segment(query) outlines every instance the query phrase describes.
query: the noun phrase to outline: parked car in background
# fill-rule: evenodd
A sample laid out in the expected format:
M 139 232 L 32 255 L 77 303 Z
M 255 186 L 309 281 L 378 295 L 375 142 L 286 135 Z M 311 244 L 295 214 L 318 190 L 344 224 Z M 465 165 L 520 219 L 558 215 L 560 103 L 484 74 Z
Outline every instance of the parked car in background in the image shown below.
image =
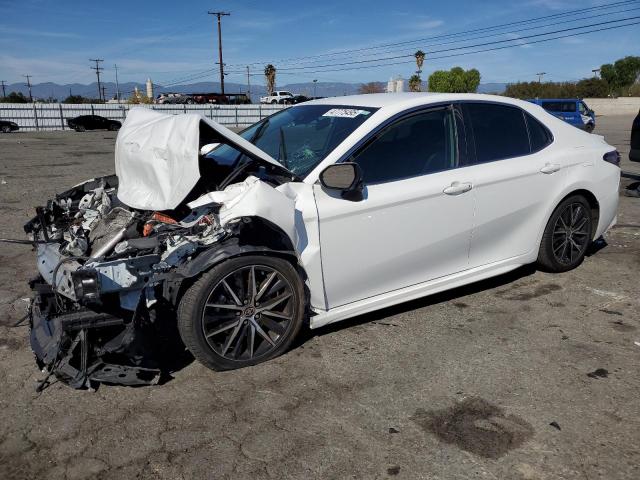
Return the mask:
M 19 127 L 15 122 L 3 120 L 0 120 L 0 131 L 3 133 L 8 133 L 19 130 Z
M 534 261 L 547 272 L 565 272 L 580 265 L 591 242 L 616 223 L 621 155 L 601 137 L 581 132 L 529 102 L 487 95 L 398 93 L 349 96 L 311 101 L 282 110 L 237 134 L 200 115 L 168 115 L 142 108 L 130 110 L 116 145 L 116 175 L 94 179 L 57 195 L 24 228 L 35 246 L 40 277 L 30 282 L 35 298 L 31 312 L 31 343 L 39 365 L 76 388 L 91 386 L 92 382 L 140 384 L 156 382 L 161 373 L 144 351 L 148 342 L 159 340 L 163 321 L 150 321 L 166 314 L 195 358 L 211 369 L 225 370 L 251 366 L 285 353 L 304 324 L 313 328 L 502 274 Z
M 640 162 L 640 110 L 632 125 L 630 144 L 630 148 L 629 159 L 635 162 Z
M 99 130 L 104 129 L 114 131 L 120 130 L 121 122 L 96 115 L 83 115 L 67 120 L 67 123 L 70 128 L 80 132 L 87 130 Z
M 264 104 L 273 104 L 284 103 L 285 100 L 289 100 L 295 97 L 291 92 L 285 91 L 274 91 L 273 95 L 269 95 L 260 97 L 260 102 Z
M 586 104 L 582 99 L 531 99 L 530 102 L 540 105 L 547 111 L 564 121 L 576 127 L 584 130 L 590 133 L 595 129 L 595 113 Z
M 278 101 L 278 103 L 283 104 L 297 104 L 309 101 L 311 98 L 304 95 L 296 95 L 292 97 L 285 97 L 282 99 Z

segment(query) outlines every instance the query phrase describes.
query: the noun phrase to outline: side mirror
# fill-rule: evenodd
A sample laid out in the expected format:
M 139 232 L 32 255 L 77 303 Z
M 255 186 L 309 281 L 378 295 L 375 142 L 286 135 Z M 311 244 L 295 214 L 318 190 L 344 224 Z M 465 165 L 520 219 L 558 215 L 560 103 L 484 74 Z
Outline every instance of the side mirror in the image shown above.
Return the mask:
M 200 155 L 204 156 L 211 152 L 214 149 L 220 145 L 219 143 L 210 143 L 212 144 L 207 144 L 201 147 L 200 150 Z
M 363 188 L 362 172 L 358 164 L 351 162 L 345 162 L 331 165 L 324 169 L 320 174 L 319 179 L 322 186 L 327 189 L 341 191 L 343 198 L 351 200 L 361 200 Z

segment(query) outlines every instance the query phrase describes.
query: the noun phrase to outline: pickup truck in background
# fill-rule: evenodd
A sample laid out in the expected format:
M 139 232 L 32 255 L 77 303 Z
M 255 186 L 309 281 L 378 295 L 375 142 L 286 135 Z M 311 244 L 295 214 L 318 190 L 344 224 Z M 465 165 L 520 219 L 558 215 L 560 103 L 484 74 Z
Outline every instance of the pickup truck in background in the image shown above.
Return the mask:
M 272 95 L 268 95 L 260 98 L 260 103 L 267 104 L 280 104 L 289 103 L 289 101 L 293 99 L 294 95 L 290 92 L 286 91 L 275 91 Z

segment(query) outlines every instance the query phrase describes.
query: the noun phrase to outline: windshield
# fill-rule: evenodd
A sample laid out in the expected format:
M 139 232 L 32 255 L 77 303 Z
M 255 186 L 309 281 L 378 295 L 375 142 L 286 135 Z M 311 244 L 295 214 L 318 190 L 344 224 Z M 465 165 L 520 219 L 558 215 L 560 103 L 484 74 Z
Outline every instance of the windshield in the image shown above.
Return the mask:
M 367 107 L 348 107 L 332 105 L 304 105 L 289 108 L 281 111 L 253 125 L 239 134 L 279 162 L 286 168 L 299 177 L 304 177 L 349 135 L 378 109 Z M 241 153 L 227 145 L 220 145 L 206 156 L 213 159 L 219 164 L 232 165 L 240 161 Z

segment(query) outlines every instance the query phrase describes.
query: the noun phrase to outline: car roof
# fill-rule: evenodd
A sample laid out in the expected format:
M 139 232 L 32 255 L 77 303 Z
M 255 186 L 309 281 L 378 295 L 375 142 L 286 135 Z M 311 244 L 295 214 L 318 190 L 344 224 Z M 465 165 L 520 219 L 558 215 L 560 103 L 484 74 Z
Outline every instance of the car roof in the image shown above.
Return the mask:
M 326 105 L 355 106 L 378 108 L 383 109 L 389 107 L 397 107 L 409 108 L 444 102 L 463 101 L 475 101 L 496 102 L 514 105 L 527 109 L 531 104 L 530 102 L 497 95 L 457 93 L 449 93 L 405 92 L 403 93 L 388 93 L 366 94 L 337 97 L 328 97 L 305 102 L 305 105 Z
M 582 101 L 581 99 L 577 98 L 535 98 L 528 101 L 548 101 L 561 102 L 559 101 L 568 102 L 577 102 Z

